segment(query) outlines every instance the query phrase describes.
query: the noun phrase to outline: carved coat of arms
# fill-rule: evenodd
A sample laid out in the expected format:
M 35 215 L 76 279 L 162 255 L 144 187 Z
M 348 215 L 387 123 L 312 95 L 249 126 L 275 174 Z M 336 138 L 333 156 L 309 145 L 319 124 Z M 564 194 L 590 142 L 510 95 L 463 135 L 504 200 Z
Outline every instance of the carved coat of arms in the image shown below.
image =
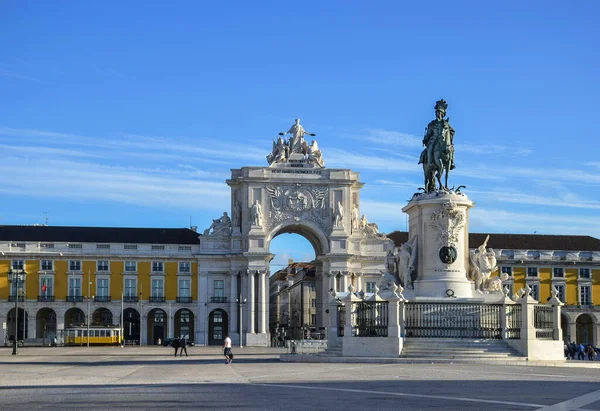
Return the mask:
M 437 211 L 432 214 L 431 217 L 430 226 L 438 231 L 438 244 L 441 246 L 455 246 L 459 240 L 458 236 L 460 229 L 464 226 L 465 216 L 461 210 L 457 208 L 455 203 L 451 201 L 448 201 Z
M 266 189 L 268 196 L 269 217 L 268 226 L 272 227 L 286 220 L 291 219 L 297 221 L 306 220 L 315 223 L 325 229 L 327 221 L 328 208 L 326 204 L 328 196 L 328 188 L 324 187 L 304 187 L 298 183 L 293 185 L 279 186 L 267 186 Z

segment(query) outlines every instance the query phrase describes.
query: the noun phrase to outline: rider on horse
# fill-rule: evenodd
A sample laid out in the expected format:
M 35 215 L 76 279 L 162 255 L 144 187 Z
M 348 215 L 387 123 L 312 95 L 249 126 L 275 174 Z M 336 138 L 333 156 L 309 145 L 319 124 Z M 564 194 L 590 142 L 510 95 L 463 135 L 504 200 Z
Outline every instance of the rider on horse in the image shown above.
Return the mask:
M 448 117 L 444 119 L 448 105 L 443 99 L 436 102 L 435 108 L 436 114 L 436 119 L 430 122 L 427 127 L 423 142 L 426 147 L 421 154 L 419 164 L 423 164 L 425 179 L 425 191 L 429 192 L 435 190 L 434 173 L 439 183 L 440 189 L 447 188 L 448 171 L 454 169 L 454 148 L 453 144 L 454 130 L 450 125 Z M 444 171 L 446 175 L 446 184 L 442 186 L 441 178 Z

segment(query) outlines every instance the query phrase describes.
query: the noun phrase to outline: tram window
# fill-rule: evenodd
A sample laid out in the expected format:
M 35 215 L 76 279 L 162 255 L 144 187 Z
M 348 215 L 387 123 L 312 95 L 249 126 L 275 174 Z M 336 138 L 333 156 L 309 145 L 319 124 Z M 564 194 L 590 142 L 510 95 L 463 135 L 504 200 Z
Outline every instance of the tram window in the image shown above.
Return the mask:
M 81 333 L 84 331 L 80 330 L 77 330 L 77 337 L 82 337 L 83 334 Z

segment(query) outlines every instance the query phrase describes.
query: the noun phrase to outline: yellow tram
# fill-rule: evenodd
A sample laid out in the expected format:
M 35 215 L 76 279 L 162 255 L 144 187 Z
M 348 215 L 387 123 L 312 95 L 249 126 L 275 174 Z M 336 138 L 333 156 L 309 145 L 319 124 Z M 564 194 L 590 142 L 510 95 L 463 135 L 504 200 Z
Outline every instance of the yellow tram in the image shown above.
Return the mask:
M 97 326 L 89 326 L 89 344 L 100 345 L 118 345 L 122 344 L 124 340 L 121 331 L 121 327 Z M 69 346 L 78 345 L 86 345 L 88 342 L 88 330 L 87 326 L 73 326 L 71 327 L 65 328 L 65 345 Z

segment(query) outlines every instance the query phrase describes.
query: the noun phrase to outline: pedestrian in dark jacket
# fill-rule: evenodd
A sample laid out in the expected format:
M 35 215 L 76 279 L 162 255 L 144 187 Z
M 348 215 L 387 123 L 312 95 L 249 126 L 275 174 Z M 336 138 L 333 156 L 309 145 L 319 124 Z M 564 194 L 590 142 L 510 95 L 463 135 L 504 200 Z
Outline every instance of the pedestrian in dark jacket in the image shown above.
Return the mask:
M 177 352 L 180 347 L 180 340 L 178 338 L 174 338 L 172 341 L 172 346 L 175 350 L 174 354 L 175 358 L 177 356 Z
M 183 352 L 185 351 L 186 358 L 187 356 L 188 358 L 187 348 L 188 342 L 185 336 L 181 336 L 180 340 L 179 338 L 180 344 L 180 357 L 183 356 Z

